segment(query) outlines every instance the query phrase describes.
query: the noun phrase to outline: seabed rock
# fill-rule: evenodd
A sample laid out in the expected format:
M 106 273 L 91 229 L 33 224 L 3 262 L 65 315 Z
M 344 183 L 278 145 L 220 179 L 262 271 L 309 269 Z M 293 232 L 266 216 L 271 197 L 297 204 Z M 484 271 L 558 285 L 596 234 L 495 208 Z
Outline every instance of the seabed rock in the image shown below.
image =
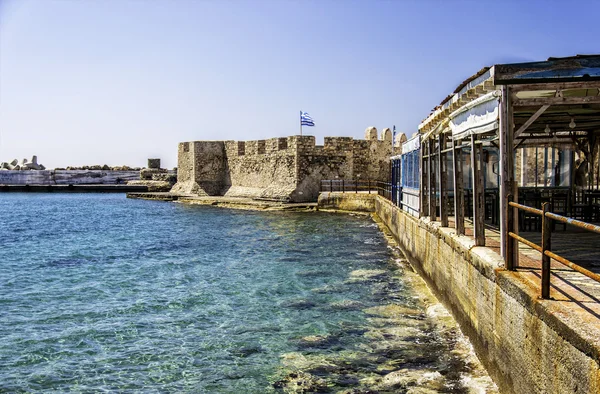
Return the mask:
M 348 283 L 359 282 L 364 282 L 379 279 L 387 274 L 387 270 L 370 270 L 358 269 L 360 270 L 355 270 L 350 273 L 350 277 L 347 281 Z
M 326 335 L 325 336 L 317 335 L 309 335 L 311 336 L 306 336 L 300 339 L 300 342 L 305 344 L 312 345 L 318 345 L 327 342 L 331 340 L 331 337 Z
M 282 388 L 285 393 L 302 393 L 321 392 L 327 389 L 328 386 L 325 380 L 314 376 L 305 372 L 292 372 L 283 379 L 274 383 L 273 386 L 276 388 Z
M 369 308 L 365 309 L 364 312 L 370 315 L 392 318 L 396 318 L 404 316 L 408 316 L 413 317 L 417 316 L 421 316 L 424 314 L 422 312 L 416 309 L 406 307 L 395 304 L 390 304 L 386 305 L 382 305 Z
M 299 310 L 310 309 L 317 306 L 317 304 L 312 301 L 304 299 L 299 299 L 295 300 L 290 300 L 282 303 L 281 306 L 289 308 L 297 309 Z
M 364 307 L 364 306 L 361 302 L 353 300 L 341 300 L 343 301 L 332 302 L 330 305 L 331 309 L 340 310 L 345 310 L 360 309 Z
M 336 293 L 341 292 L 346 285 L 342 283 L 337 283 L 339 284 L 328 284 L 321 287 L 311 289 L 312 292 L 317 293 L 323 294 L 330 293 Z
M 297 341 L 298 348 L 329 348 L 335 345 L 340 341 L 335 336 L 327 335 L 309 335 L 311 336 L 306 336 Z
M 402 388 L 408 388 L 412 386 L 419 386 L 418 389 L 433 390 L 434 393 L 444 388 L 445 379 L 439 372 L 421 369 L 403 369 L 389 373 L 384 376 L 376 386 L 377 390 L 386 390 Z M 420 391 L 412 391 L 416 393 Z

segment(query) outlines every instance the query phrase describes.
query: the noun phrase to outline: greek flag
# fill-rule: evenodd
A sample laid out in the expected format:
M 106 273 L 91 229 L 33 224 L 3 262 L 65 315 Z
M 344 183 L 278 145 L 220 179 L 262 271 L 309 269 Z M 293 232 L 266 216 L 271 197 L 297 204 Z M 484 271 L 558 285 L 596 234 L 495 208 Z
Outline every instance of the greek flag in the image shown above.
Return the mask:
M 300 114 L 301 126 L 315 126 L 314 122 L 312 118 L 308 113 L 300 111 Z

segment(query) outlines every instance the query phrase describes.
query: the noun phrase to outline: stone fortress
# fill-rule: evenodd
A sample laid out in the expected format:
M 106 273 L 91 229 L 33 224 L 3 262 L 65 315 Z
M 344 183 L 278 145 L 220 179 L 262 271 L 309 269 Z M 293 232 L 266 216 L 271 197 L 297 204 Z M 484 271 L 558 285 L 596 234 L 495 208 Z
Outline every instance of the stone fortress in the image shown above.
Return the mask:
M 326 179 L 365 180 L 388 182 L 390 175 L 390 157 L 392 153 L 392 131 L 388 128 L 384 129 L 379 139 L 376 127 L 370 127 L 366 129 L 364 140 L 356 140 L 351 137 L 325 137 L 323 146 L 316 145 L 314 136 L 294 136 L 253 141 L 203 141 L 181 142 L 178 147 L 178 169 L 177 182 L 171 192 L 180 195 L 217 196 L 259 199 L 288 202 L 298 202 L 317 201 L 321 180 Z M 398 134 L 394 145 L 399 148 L 406 139 L 405 134 Z

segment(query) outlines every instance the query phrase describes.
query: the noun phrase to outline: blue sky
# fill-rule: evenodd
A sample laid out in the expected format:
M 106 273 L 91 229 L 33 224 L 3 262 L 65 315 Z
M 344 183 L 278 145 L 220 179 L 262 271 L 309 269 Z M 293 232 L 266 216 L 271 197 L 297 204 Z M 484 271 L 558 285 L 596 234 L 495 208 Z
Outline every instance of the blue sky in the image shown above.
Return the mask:
M 177 142 L 193 140 L 252 140 L 299 134 L 299 110 L 308 111 L 315 120 L 316 128 L 304 127 L 304 133 L 316 136 L 319 143 L 324 136 L 350 136 L 363 139 L 365 127 L 392 127 L 411 135 L 428 112 L 460 83 L 482 67 L 499 63 L 529 61 L 586 53 L 600 53 L 598 27 L 600 2 L 524 1 L 344 1 L 340 0 L 306 1 L 78 0 L 0 0 L 0 162 L 37 155 L 47 167 L 98 164 L 144 166 L 148 157 L 162 157 L 163 166 L 176 167 Z

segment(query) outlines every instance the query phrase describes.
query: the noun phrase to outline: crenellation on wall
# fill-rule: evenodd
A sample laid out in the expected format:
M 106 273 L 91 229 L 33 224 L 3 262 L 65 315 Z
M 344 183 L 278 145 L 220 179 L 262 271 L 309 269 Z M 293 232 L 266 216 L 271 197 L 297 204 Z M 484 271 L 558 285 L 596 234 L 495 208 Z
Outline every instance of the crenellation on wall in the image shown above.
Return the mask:
M 265 140 L 258 140 L 257 143 L 257 154 L 264 154 L 266 153 Z
M 353 146 L 354 138 L 350 137 L 324 137 L 324 149 L 328 151 L 337 151 L 348 152 L 353 150 Z
M 372 126 L 370 127 L 368 127 L 365 131 L 365 140 L 377 140 L 378 138 L 378 133 L 376 128 Z
M 314 136 L 293 136 L 288 138 L 288 144 L 292 139 L 292 148 L 296 150 L 298 153 L 309 152 L 313 151 L 316 146 L 316 140 Z
M 384 141 L 391 143 L 392 141 L 392 130 L 389 128 L 385 128 L 382 132 L 381 136 L 381 140 Z
M 265 140 L 243 141 L 200 141 L 190 142 L 189 152 L 184 152 L 184 143 L 180 144 L 178 164 L 182 175 L 178 179 L 178 183 L 174 188 L 174 192 L 242 197 L 283 200 L 296 202 L 317 201 L 321 179 L 360 179 L 376 181 L 386 181 L 389 176 L 389 158 L 391 154 L 391 142 L 376 140 L 356 140 L 351 137 L 325 137 L 324 146 L 317 146 L 314 136 L 295 136 L 284 138 L 274 138 Z
M 283 149 L 287 149 L 287 139 L 283 138 L 270 138 L 272 139 L 267 139 L 265 143 L 265 150 L 267 154 L 276 152 L 282 150 L 281 145 L 281 140 L 285 140 L 285 148 Z
M 229 140 L 225 141 L 224 140 L 225 153 L 227 157 L 236 156 L 238 155 L 238 141 Z
M 246 141 L 245 144 L 245 154 L 248 155 L 256 155 L 258 152 L 258 141 L 254 140 L 250 141 Z

